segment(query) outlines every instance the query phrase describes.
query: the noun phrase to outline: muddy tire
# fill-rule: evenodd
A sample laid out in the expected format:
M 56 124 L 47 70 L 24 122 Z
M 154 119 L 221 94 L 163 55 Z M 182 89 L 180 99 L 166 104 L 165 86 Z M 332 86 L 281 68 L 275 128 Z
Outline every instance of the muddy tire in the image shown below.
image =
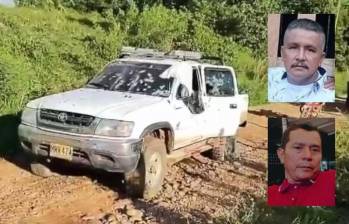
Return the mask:
M 211 151 L 211 156 L 210 154 L 211 159 L 221 161 L 230 161 L 234 160 L 237 156 L 237 150 L 236 141 L 235 137 L 224 137 L 220 139 L 220 144 L 214 147 Z
M 38 176 L 46 178 L 52 176 L 53 174 L 49 168 L 45 165 L 39 162 L 35 161 L 36 162 L 31 162 L 30 167 L 32 173 Z
M 135 197 L 141 197 L 146 199 L 150 199 L 156 196 L 161 189 L 164 178 L 167 170 L 166 151 L 165 143 L 161 140 L 157 138 L 153 137 L 145 137 L 144 141 L 143 152 L 141 155 L 137 168 L 133 171 L 125 174 L 126 191 L 130 196 Z

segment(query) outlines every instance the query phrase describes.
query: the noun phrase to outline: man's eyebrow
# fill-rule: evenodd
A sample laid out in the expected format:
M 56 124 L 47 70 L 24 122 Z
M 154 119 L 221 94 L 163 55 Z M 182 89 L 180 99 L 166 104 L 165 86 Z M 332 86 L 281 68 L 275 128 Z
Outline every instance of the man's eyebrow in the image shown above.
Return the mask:
M 296 47 L 300 46 L 300 44 L 296 42 L 289 42 L 284 45 L 286 46 L 298 46 Z M 318 47 L 314 45 L 310 44 L 308 44 L 303 47 L 308 48 L 318 49 Z
M 308 145 L 308 144 L 301 142 L 294 142 L 293 145 L 299 145 L 303 146 L 304 145 Z M 310 144 L 311 147 L 321 147 L 321 145 L 317 144 Z
M 314 45 L 305 45 L 305 48 L 312 48 L 317 49 L 319 48 Z
M 313 147 L 317 147 L 321 148 L 321 145 L 315 144 L 313 144 L 309 145 Z

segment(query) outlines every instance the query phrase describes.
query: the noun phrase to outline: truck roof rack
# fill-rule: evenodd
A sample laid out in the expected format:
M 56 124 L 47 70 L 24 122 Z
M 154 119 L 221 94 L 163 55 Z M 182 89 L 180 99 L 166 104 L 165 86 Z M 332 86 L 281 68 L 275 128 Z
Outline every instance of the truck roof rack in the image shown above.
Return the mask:
M 121 52 L 119 56 L 119 58 L 134 57 L 163 57 L 165 53 L 163 52 L 158 51 L 154 49 L 146 48 L 125 47 L 122 47 Z
M 191 51 L 175 50 L 168 52 L 156 51 L 158 50 L 147 48 L 146 48 L 124 47 L 122 47 L 121 52 L 119 56 L 119 58 L 135 57 L 140 58 L 144 58 L 165 59 L 176 59 L 185 61 L 188 60 L 196 61 L 201 62 L 213 61 L 221 65 L 223 65 L 224 64 L 222 59 L 218 57 L 210 56 L 202 56 L 202 52 Z
M 179 59 L 188 60 L 192 60 L 196 61 L 201 59 L 202 58 L 202 54 L 199 52 L 192 51 L 174 50 L 175 51 L 171 51 L 165 54 L 167 56 Z
M 203 56 L 200 61 L 202 62 L 206 62 L 219 65 L 224 65 L 224 60 L 222 58 L 214 56 Z

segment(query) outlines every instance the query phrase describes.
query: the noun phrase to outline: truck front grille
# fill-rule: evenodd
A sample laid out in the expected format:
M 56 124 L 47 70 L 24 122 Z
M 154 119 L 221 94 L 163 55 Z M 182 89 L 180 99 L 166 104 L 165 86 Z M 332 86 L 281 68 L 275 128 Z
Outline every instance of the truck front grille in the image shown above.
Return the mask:
M 46 120 L 52 122 L 61 124 L 65 124 L 75 126 L 81 126 L 88 127 L 93 122 L 94 118 L 93 116 L 76 113 L 60 111 L 47 109 L 41 109 L 40 112 L 40 120 Z
M 71 133 L 84 134 L 93 134 L 96 127 L 99 121 L 99 119 L 92 116 L 83 114 L 68 112 L 60 111 L 49 109 L 40 109 L 38 117 L 38 126 L 42 128 L 49 129 L 55 131 L 67 132 Z

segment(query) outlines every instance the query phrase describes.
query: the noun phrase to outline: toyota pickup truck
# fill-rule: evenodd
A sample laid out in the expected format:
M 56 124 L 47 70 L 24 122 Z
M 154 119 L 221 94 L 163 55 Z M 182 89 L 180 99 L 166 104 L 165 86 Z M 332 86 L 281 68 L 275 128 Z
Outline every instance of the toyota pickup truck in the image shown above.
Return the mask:
M 248 95 L 239 93 L 236 76 L 232 67 L 217 63 L 210 63 L 199 52 L 177 51 L 165 53 L 150 49 L 128 47 L 123 49 L 119 57 L 106 65 L 103 70 L 81 88 L 43 97 L 30 101 L 23 110 L 18 131 L 21 147 L 35 158 L 31 164 L 31 169 L 34 174 L 42 176 L 50 176 L 50 164 L 60 160 L 112 172 L 124 173 L 126 190 L 131 196 L 153 198 L 161 189 L 167 166 L 193 154 L 207 151 L 213 159 L 224 160 L 234 156 L 235 136 L 239 127 L 246 125 L 248 105 Z

